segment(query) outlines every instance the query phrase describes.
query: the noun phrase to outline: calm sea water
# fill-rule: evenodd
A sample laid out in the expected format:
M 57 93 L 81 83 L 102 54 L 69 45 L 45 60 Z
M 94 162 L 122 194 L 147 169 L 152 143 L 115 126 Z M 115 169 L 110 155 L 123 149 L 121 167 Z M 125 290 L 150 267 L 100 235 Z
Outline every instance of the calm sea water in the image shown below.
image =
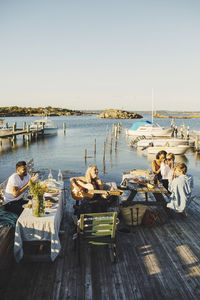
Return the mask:
M 151 169 L 151 163 L 152 157 L 147 157 L 144 152 L 138 152 L 134 149 L 130 147 L 124 133 L 124 129 L 129 127 L 133 124 L 134 120 L 120 120 L 99 119 L 96 115 L 90 115 L 86 116 L 52 117 L 51 119 L 57 124 L 59 128 L 57 136 L 47 137 L 40 139 L 36 142 L 24 143 L 22 137 L 18 137 L 15 145 L 9 148 L 5 151 L 0 150 L 0 182 L 6 179 L 9 175 L 15 171 L 15 165 L 17 161 L 34 159 L 36 169 L 54 169 L 54 176 L 57 176 L 58 169 L 61 169 L 63 173 L 70 177 L 79 174 L 84 174 L 88 165 L 94 163 L 98 165 L 100 176 L 104 181 L 115 181 L 120 184 L 122 176 L 122 172 L 130 170 L 134 168 Z M 200 181 L 199 171 L 200 159 L 200 155 L 189 150 L 184 157 L 177 157 L 177 160 L 187 164 L 189 173 L 193 174 L 195 182 L 195 192 L 200 191 L 199 185 Z M 120 121 L 122 124 L 122 131 L 117 144 L 117 148 L 115 151 L 114 146 L 110 155 L 110 134 L 112 130 L 113 123 L 117 124 Z M 39 117 L 17 117 L 13 118 L 5 118 L 4 123 L 8 122 L 11 126 L 15 122 L 17 122 L 17 127 L 22 128 L 24 120 L 28 124 Z M 188 119 L 184 120 L 177 120 L 175 125 L 180 125 L 184 122 L 186 126 L 190 126 L 191 131 L 193 129 L 199 130 L 200 126 L 199 119 Z M 154 119 L 161 125 L 170 126 L 171 119 Z M 103 148 L 105 139 L 108 135 L 106 146 L 105 163 L 105 168 L 103 162 Z M 66 122 L 66 134 L 63 133 L 63 122 Z M 88 157 L 85 163 L 84 154 L 86 148 Z M 145 119 L 151 120 L 151 115 L 143 115 Z M 96 157 L 94 154 L 94 142 L 96 138 Z

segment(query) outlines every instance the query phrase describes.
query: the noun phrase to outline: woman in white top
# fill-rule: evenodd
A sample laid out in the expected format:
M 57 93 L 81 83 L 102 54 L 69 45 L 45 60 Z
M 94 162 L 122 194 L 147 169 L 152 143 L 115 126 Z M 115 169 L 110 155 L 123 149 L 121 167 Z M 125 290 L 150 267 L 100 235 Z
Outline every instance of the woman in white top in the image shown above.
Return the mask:
M 174 169 L 174 165 L 175 155 L 173 153 L 169 153 L 166 155 L 166 159 L 162 162 L 160 167 L 162 178 L 162 182 L 164 187 L 168 190 L 168 186 L 170 181 L 172 180 L 172 176 Z

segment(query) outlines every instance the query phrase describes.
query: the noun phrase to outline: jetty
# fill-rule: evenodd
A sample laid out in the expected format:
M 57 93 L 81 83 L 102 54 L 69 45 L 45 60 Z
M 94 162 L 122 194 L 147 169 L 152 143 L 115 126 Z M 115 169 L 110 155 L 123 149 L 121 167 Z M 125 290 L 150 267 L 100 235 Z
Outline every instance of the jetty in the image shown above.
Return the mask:
M 19 130 L 11 131 L 7 131 L 3 133 L 2 133 L 0 129 L 0 138 L 10 138 L 15 137 L 19 135 L 24 135 L 22 136 L 31 135 L 35 136 L 39 134 L 43 134 L 44 129 L 40 129 L 36 130 L 36 129 L 23 130 L 17 129 Z
M 89 246 L 81 250 L 81 260 L 79 264 L 73 241 L 74 225 L 72 218 L 74 201 L 68 191 L 66 199 L 67 203 L 65 208 L 60 237 L 62 250 L 55 262 L 31 262 L 24 259 L 19 263 L 14 262 L 13 258 L 8 268 L 1 270 L 0 291 L 2 300 L 23 299 L 51 300 L 60 299 L 102 300 L 107 299 L 113 300 L 152 299 L 163 299 L 195 300 L 200 298 L 200 287 L 199 283 L 200 273 L 200 249 L 199 242 L 200 236 L 199 230 L 200 216 L 199 198 L 194 199 L 188 209 L 187 219 L 175 214 L 167 219 L 164 224 L 158 224 L 152 228 L 148 228 L 141 225 L 132 227 L 130 233 L 117 231 L 117 262 L 112 264 L 107 247 Z M 43 252 L 49 247 L 44 242 Z M 32 247 L 31 251 L 37 251 Z M 10 243 L 9 252 L 12 248 Z

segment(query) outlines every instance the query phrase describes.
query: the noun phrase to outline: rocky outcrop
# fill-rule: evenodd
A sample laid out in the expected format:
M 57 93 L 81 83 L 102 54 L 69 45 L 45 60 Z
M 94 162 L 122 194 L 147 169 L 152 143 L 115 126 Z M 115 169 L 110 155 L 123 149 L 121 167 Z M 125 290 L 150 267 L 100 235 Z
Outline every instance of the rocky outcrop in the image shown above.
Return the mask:
M 122 110 L 110 109 L 108 110 L 106 110 L 102 112 L 102 113 L 98 115 L 99 118 L 103 118 L 118 119 L 138 119 L 143 118 L 142 116 L 136 113 L 132 113 L 127 111 Z

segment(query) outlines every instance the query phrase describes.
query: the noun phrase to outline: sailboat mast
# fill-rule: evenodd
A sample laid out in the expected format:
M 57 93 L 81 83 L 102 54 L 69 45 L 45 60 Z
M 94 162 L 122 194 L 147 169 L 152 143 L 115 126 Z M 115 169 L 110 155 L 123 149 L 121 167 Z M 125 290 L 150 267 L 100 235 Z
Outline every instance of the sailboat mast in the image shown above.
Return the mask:
M 153 105 L 154 107 L 154 89 L 152 88 L 152 125 L 154 121 L 153 113 L 154 115 L 154 111 L 153 110 L 154 110 Z

